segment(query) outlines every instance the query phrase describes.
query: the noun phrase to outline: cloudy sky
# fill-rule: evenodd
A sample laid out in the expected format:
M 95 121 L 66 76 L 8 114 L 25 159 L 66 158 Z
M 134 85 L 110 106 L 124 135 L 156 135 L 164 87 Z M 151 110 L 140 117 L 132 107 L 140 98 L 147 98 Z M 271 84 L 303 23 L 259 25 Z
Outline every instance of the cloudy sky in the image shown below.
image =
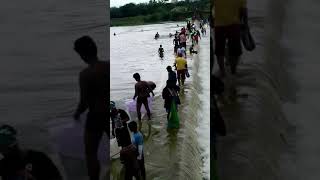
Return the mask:
M 138 4 L 144 2 L 149 2 L 149 0 L 111 0 L 110 3 L 110 7 L 118 7 L 132 2 Z

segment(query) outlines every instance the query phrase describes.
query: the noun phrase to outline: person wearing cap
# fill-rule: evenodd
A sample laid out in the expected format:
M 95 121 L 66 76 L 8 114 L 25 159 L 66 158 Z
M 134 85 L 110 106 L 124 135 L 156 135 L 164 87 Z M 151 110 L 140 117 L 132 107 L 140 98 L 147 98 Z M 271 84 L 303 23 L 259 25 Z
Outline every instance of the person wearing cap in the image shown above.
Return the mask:
M 116 108 L 115 102 L 114 101 L 110 101 L 110 115 L 112 122 L 112 134 L 115 138 L 115 134 L 114 130 L 123 126 L 126 122 L 130 120 L 129 116 L 125 110 Z
M 134 101 L 137 96 L 137 102 L 136 106 L 137 110 L 138 120 L 141 121 L 141 107 L 143 103 L 144 105 L 148 116 L 148 120 L 151 120 L 151 114 L 148 103 L 148 97 L 150 97 L 150 94 L 151 92 L 154 97 L 155 95 L 152 89 L 146 81 L 141 81 L 141 77 L 140 77 L 139 73 L 135 73 L 134 72 L 133 77 L 137 82 L 135 85 L 135 93 L 133 99 L 134 99 Z
M 167 66 L 167 68 L 166 68 L 168 72 L 168 80 L 174 81 L 176 85 L 177 77 L 176 72 L 172 70 L 172 67 L 171 66 Z
M 17 139 L 17 132 L 12 126 L 6 125 L 2 125 L 0 128 L 0 153 L 4 157 L 0 161 L 0 177 L 4 180 L 37 180 L 61 180 L 63 179 L 59 171 L 50 158 L 44 153 L 32 150 L 23 150 L 19 147 Z
M 82 70 L 79 75 L 80 97 L 79 103 L 73 116 L 77 122 L 80 118 L 81 113 L 82 114 L 88 109 L 87 118 L 85 124 L 84 140 L 86 160 L 88 173 L 90 180 L 99 180 L 100 174 L 100 163 L 98 159 L 98 148 L 104 132 L 109 136 L 110 132 L 110 124 L 107 118 L 110 114 L 107 112 L 108 106 L 106 99 L 108 98 L 109 90 L 109 83 L 107 83 L 109 78 L 109 62 L 100 60 L 97 55 L 97 48 L 96 44 L 90 36 L 84 36 L 74 41 L 74 50 L 78 53 L 81 58 L 88 66 Z
M 126 111 L 122 109 L 116 108 L 116 105 L 114 101 L 110 101 L 110 115 L 112 123 L 112 133 L 113 137 L 116 137 L 118 144 L 118 146 L 121 146 L 121 143 L 119 138 L 120 134 L 126 134 L 129 136 L 130 136 L 128 131 L 127 128 L 127 123 L 130 119 L 130 118 Z

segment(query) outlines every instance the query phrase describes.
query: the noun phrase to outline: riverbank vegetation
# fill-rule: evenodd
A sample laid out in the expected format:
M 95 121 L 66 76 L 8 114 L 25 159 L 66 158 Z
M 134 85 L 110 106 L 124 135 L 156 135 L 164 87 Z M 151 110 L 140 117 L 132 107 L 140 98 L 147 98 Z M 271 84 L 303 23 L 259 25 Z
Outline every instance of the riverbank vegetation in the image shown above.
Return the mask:
M 182 21 L 195 15 L 201 18 L 205 18 L 209 16 L 210 12 L 210 0 L 204 0 L 192 1 L 188 0 L 184 1 L 180 1 L 173 3 L 169 3 L 168 0 L 151 0 L 147 3 L 138 3 L 140 4 L 130 3 L 120 7 L 111 7 L 110 12 L 111 26 L 119 26 L 140 25 L 171 21 Z

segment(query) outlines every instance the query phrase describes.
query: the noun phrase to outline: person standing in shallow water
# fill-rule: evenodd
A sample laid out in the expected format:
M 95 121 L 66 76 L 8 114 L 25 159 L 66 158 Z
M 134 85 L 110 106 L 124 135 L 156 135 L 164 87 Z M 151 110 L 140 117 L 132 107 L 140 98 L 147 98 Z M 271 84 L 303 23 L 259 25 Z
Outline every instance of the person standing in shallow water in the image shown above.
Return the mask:
M 109 128 L 110 124 L 107 118 L 108 114 L 107 110 L 109 105 L 107 100 L 109 91 L 108 83 L 107 82 L 109 78 L 108 68 L 109 66 L 108 62 L 104 61 L 100 61 L 97 56 L 97 47 L 95 43 L 90 36 L 83 36 L 75 41 L 74 46 L 74 50 L 79 54 L 81 58 L 88 66 L 80 72 L 79 76 L 80 92 L 80 101 L 76 110 L 74 114 L 74 119 L 79 120 L 81 114 L 88 109 L 87 120 L 86 118 L 84 137 L 85 151 L 87 167 L 90 180 L 99 180 L 100 174 L 100 164 L 98 158 L 98 147 L 101 139 L 104 132 L 106 132 L 109 137 Z
M 177 108 L 180 103 L 179 95 L 178 93 L 180 90 L 179 86 L 176 85 L 175 81 L 169 80 L 167 80 L 167 84 L 165 88 L 163 89 L 162 93 L 162 97 L 164 100 L 164 107 L 166 110 L 167 114 L 167 118 L 169 121 L 169 116 L 171 109 L 171 105 L 172 101 L 175 101 L 176 105 Z
M 175 60 L 175 66 L 177 70 L 177 79 L 180 87 L 181 83 L 183 86 L 186 78 L 187 63 L 186 59 L 183 58 L 181 52 L 179 55 L 178 53 L 178 57 Z
M 130 135 L 129 135 L 122 133 L 121 133 L 119 137 L 120 139 L 122 149 L 120 151 L 120 160 L 124 167 L 125 171 L 125 180 L 132 180 L 134 176 L 137 179 L 135 180 L 139 180 L 141 179 L 141 175 L 140 166 L 137 158 L 139 155 L 139 153 L 137 149 L 134 144 L 131 143 Z
M 171 66 L 167 66 L 167 68 L 166 68 L 168 72 L 168 80 L 174 81 L 176 85 L 177 78 L 177 75 L 176 75 L 175 71 L 173 71 Z
M 214 30 L 215 44 L 215 52 L 220 70 L 221 74 L 221 77 L 224 77 L 226 72 L 225 69 L 225 53 L 226 43 L 227 43 L 230 60 L 231 73 L 234 75 L 236 74 L 236 68 L 238 64 L 240 57 L 242 53 L 240 31 L 241 27 L 241 20 L 244 24 L 248 24 L 247 11 L 247 0 L 236 0 L 238 1 L 230 0 L 214 0 L 214 8 L 213 12 L 215 13 L 214 21 L 214 25 L 215 31 Z
M 148 116 L 148 120 L 151 120 L 151 114 L 148 103 L 148 97 L 150 97 L 150 93 L 152 93 L 154 97 L 154 94 L 152 88 L 150 87 L 146 81 L 141 81 L 141 78 L 139 74 L 137 73 L 136 72 L 133 76 L 133 77 L 137 82 L 135 85 L 135 93 L 133 99 L 135 100 L 136 96 L 137 98 L 137 102 L 136 106 L 137 110 L 138 120 L 141 121 L 141 107 L 143 103 L 144 105 Z
M 130 130 L 133 134 L 132 135 L 132 143 L 138 150 L 139 154 L 137 158 L 139 163 L 139 166 L 141 174 L 143 180 L 146 180 L 145 164 L 144 161 L 144 144 L 143 135 L 138 130 L 137 122 L 133 121 L 129 123 L 128 126 Z

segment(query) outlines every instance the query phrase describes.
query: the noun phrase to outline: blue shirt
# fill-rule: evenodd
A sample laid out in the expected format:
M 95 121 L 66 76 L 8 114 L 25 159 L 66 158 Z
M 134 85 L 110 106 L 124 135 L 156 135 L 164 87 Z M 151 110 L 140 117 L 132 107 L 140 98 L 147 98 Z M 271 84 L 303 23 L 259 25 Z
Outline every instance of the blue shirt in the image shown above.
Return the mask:
M 138 148 L 139 145 L 142 145 L 143 147 L 143 137 L 141 133 L 139 132 L 135 133 L 134 132 L 132 139 L 132 143 Z

